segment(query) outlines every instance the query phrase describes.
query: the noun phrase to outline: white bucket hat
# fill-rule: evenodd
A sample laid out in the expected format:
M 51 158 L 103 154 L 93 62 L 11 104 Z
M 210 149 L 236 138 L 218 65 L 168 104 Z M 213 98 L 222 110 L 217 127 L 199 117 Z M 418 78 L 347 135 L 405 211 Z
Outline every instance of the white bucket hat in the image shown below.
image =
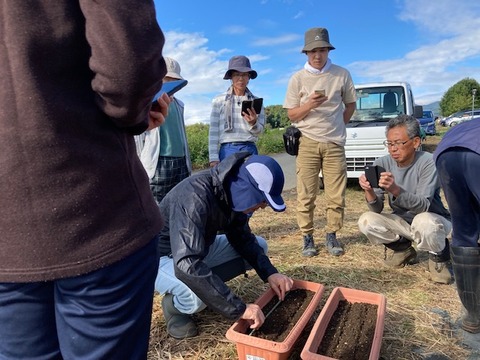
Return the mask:
M 167 72 L 165 76 L 170 77 L 176 79 L 183 80 L 184 78 L 180 75 L 181 69 L 179 63 L 175 60 L 169 57 L 164 57 L 164 59 L 166 63 Z

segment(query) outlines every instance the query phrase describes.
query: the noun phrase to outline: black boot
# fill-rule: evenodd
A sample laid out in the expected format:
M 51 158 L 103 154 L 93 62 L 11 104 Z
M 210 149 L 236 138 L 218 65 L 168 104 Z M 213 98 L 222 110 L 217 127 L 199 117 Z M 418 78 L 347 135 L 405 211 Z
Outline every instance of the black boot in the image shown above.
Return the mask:
M 181 339 L 193 337 L 198 335 L 198 330 L 194 322 L 188 314 L 181 313 L 178 309 L 176 309 L 173 303 L 173 294 L 165 294 L 162 300 L 162 305 L 163 313 L 165 318 L 167 329 L 168 334 L 177 339 Z
M 472 333 L 480 333 L 480 247 L 451 247 L 452 264 L 458 293 L 461 301 L 467 312 L 462 321 L 462 328 L 466 331 Z
M 429 259 L 428 266 L 432 281 L 443 284 L 449 284 L 453 282 L 452 274 L 451 274 L 449 266 L 450 260 L 450 248 L 449 243 L 447 239 L 445 239 L 445 248 L 441 252 L 436 254 L 432 253 L 429 253 Z

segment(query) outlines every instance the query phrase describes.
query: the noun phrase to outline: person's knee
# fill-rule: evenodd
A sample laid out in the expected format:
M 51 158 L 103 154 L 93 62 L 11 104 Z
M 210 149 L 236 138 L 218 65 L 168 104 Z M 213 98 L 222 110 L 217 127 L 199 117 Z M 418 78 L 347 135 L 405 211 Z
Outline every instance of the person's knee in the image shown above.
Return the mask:
M 413 229 L 414 227 L 418 228 L 421 228 L 426 225 L 430 226 L 434 223 L 434 219 L 431 213 L 425 212 L 418 214 L 413 218 L 411 225 Z
M 200 298 L 192 291 L 189 291 L 179 296 L 177 296 L 181 294 L 172 294 L 174 297 L 174 304 L 177 309 L 181 312 L 185 314 L 194 314 L 203 310 L 207 307 Z
M 267 241 L 263 238 L 259 236 L 256 236 L 256 239 L 258 243 L 263 250 L 265 255 L 269 254 L 268 253 L 268 246 Z
M 377 214 L 373 212 L 368 212 L 362 213 L 358 220 L 357 224 L 358 226 L 360 231 L 365 234 L 369 232 L 369 230 L 376 221 L 377 216 Z

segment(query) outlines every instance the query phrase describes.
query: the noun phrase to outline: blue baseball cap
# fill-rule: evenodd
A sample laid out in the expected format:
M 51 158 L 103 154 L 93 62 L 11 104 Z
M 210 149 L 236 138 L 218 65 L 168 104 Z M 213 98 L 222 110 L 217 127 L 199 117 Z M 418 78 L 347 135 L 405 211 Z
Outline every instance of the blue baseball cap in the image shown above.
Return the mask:
M 285 210 L 286 206 L 281 195 L 284 184 L 284 175 L 280 166 L 273 158 L 263 155 L 251 155 L 239 168 L 238 174 L 231 179 L 230 186 L 230 191 L 233 210 L 239 212 L 245 211 L 265 201 L 275 211 L 280 212 Z

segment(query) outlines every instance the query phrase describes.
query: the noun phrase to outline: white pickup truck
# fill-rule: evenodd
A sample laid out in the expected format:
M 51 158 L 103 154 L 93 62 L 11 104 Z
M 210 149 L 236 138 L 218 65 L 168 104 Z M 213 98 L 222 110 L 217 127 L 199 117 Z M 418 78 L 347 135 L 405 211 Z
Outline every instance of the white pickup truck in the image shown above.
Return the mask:
M 417 118 L 422 118 L 423 107 L 416 105 L 410 85 L 405 82 L 386 82 L 380 83 L 363 84 L 355 86 L 357 94 L 356 110 L 350 121 L 346 126 L 346 143 L 345 147 L 347 166 L 347 174 L 348 178 L 358 178 L 364 171 L 364 167 L 373 163 L 377 158 L 389 154 L 383 144 L 385 137 L 385 127 L 387 122 L 392 118 L 400 114 L 412 115 Z

